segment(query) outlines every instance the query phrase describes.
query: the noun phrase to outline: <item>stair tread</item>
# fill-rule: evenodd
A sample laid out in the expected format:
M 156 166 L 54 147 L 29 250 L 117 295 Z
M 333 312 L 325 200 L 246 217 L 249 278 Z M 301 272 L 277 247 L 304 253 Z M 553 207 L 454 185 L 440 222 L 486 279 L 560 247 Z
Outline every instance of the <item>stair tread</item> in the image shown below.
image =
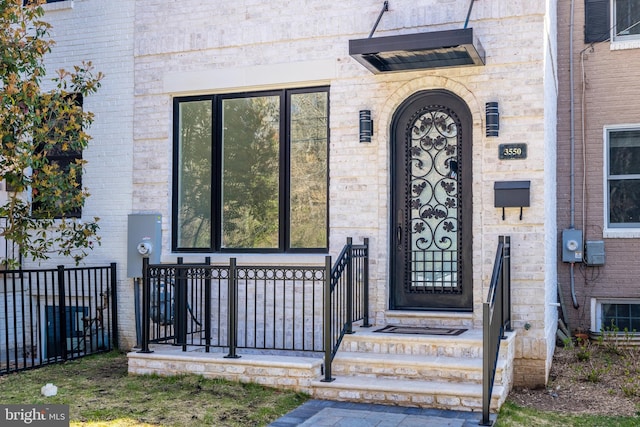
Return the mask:
M 356 339 L 369 338 L 373 340 L 386 341 L 427 341 L 455 343 L 468 343 L 473 342 L 482 344 L 483 332 L 481 329 L 469 329 L 461 334 L 453 336 L 449 335 L 431 335 L 413 334 L 391 333 L 383 333 L 375 332 L 374 328 L 368 329 L 360 328 L 355 330 L 354 334 L 345 335 L 345 339 L 353 338 Z

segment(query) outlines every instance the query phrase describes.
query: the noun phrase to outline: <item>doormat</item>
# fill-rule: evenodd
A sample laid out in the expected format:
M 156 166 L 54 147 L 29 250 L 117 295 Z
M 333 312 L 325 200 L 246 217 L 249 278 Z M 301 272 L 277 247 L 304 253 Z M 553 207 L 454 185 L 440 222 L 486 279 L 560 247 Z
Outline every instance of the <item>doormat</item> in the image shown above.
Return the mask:
M 468 329 L 446 328 L 435 328 L 419 326 L 406 326 L 392 325 L 388 325 L 380 329 L 374 331 L 374 332 L 389 333 L 411 334 L 432 335 L 437 335 L 456 336 L 461 334 Z

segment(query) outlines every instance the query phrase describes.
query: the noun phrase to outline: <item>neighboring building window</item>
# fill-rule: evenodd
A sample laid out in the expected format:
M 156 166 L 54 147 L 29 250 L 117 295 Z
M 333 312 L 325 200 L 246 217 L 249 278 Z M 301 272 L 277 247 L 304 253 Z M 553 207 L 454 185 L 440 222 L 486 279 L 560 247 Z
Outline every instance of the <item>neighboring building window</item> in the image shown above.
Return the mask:
M 45 155 L 49 166 L 62 171 L 66 174 L 73 174 L 77 186 L 63 189 L 67 194 L 66 199 L 72 200 L 74 196 L 82 191 L 82 151 L 71 149 L 68 143 L 62 141 L 55 145 L 47 148 Z M 59 198 L 52 202 L 52 197 L 47 192 L 41 199 L 38 188 L 32 188 L 33 206 L 33 213 L 36 217 L 53 218 L 71 217 L 80 218 L 82 213 L 81 207 L 66 207 L 62 205 L 62 201 Z M 52 139 L 59 140 L 61 132 L 68 132 L 65 129 L 67 119 L 63 117 L 52 118 L 49 124 Z M 83 109 L 83 95 L 78 93 L 67 96 L 66 101 L 77 108 Z M 47 171 L 34 170 L 34 174 L 43 173 L 47 174 Z M 73 134 L 66 134 L 64 138 L 73 138 Z M 38 151 L 42 153 L 45 149 L 42 145 Z M 75 206 L 77 204 L 74 199 L 72 202 Z
M 601 320 L 600 325 L 602 331 L 629 332 L 640 332 L 640 304 L 634 303 L 607 303 L 603 302 L 600 304 L 601 308 Z
M 585 0 L 585 43 L 599 42 L 607 40 L 612 37 L 613 41 L 633 39 L 640 39 L 640 0 Z
M 174 99 L 174 166 L 172 246 L 174 251 L 264 251 L 269 252 L 327 250 L 328 239 L 328 87 L 300 90 L 290 90 L 180 98 Z
M 607 149 L 606 201 L 607 211 L 607 227 L 612 228 L 640 228 L 640 127 L 631 129 L 606 129 L 605 134 Z
M 640 0 L 613 0 L 613 26 L 612 24 L 614 40 L 631 39 L 640 38 Z
M 52 3 L 64 1 L 68 1 L 66 0 L 46 0 L 46 3 Z M 29 3 L 33 3 L 36 1 L 32 0 L 23 0 L 23 5 L 27 5 Z

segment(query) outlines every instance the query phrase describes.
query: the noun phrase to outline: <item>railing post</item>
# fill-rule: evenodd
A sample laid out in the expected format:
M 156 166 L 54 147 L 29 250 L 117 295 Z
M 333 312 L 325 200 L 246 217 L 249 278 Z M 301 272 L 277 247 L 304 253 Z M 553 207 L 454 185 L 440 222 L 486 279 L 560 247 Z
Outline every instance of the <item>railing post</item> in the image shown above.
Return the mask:
M 502 319 L 503 331 L 512 331 L 511 316 L 511 279 L 510 246 L 510 236 L 501 236 L 503 244 L 503 252 L 502 277 L 503 307 L 502 311 L 503 315 Z M 504 339 L 504 332 L 502 337 Z
M 373 326 L 369 322 L 369 238 L 364 238 L 364 245 L 363 270 L 363 306 L 363 322 L 362 327 L 369 327 Z
M 238 310 L 237 301 L 237 275 L 236 258 L 230 258 L 230 265 L 228 283 L 228 336 L 229 354 L 223 357 L 228 358 L 237 358 L 241 357 L 236 354 L 237 342 L 237 308 Z
M 60 329 L 60 338 L 62 354 L 62 358 L 66 360 L 68 356 L 67 347 L 67 340 L 66 303 L 65 277 L 64 272 L 64 266 L 60 264 L 57 268 L 58 290 L 59 321 Z
M 488 426 L 492 425 L 489 413 L 490 409 L 491 393 L 491 355 L 494 350 L 491 347 L 491 310 L 490 303 L 483 303 L 483 372 L 482 381 L 483 385 L 482 392 L 482 419 L 479 425 Z
M 205 271 L 204 287 L 205 311 L 205 317 L 203 321 L 205 322 L 205 352 L 209 353 L 211 342 L 211 276 L 211 269 L 207 268 Z M 206 256 L 205 263 L 208 267 L 210 264 L 211 258 Z
M 187 288 L 186 284 L 185 271 L 182 266 L 184 258 L 180 257 L 177 260 L 179 265 L 176 269 L 176 277 L 175 290 L 176 294 L 175 305 L 175 323 L 177 344 L 182 346 L 182 350 L 186 352 L 187 342 L 186 336 L 187 334 Z M 165 283 L 167 290 L 169 287 L 169 283 Z
M 331 377 L 332 351 L 332 318 L 331 295 L 331 268 L 332 270 L 331 256 L 325 256 L 325 266 L 324 301 L 323 307 L 324 309 L 324 320 L 323 324 L 324 334 L 324 378 L 321 382 L 331 382 L 335 379 Z
M 345 334 L 353 334 L 353 297 L 354 291 L 353 268 L 353 249 L 352 238 L 348 236 L 347 240 L 347 244 L 348 248 L 347 253 L 348 258 L 346 268 L 346 278 L 347 276 L 346 291 L 347 295 L 346 296 L 346 317 Z
M 150 310 L 150 288 L 149 265 L 149 259 L 145 256 L 143 259 L 143 280 L 142 303 L 142 340 L 140 353 L 153 353 L 149 348 Z
M 109 301 L 112 313 L 111 314 L 112 323 L 111 325 L 111 336 L 110 343 L 113 342 L 113 348 L 119 349 L 118 321 L 117 310 L 118 303 L 117 302 L 117 280 L 116 273 L 117 275 L 116 263 L 110 263 L 110 280 L 111 294 L 110 296 L 111 300 Z

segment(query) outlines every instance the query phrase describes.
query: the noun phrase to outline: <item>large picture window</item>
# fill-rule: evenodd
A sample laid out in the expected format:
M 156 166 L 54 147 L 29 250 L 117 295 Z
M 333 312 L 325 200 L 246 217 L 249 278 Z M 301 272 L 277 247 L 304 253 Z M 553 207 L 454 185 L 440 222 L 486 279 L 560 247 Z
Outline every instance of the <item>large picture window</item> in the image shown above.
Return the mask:
M 328 239 L 328 87 L 317 88 L 179 98 L 174 99 L 174 166 L 172 246 L 174 251 L 245 251 L 286 252 L 327 250 Z
M 640 128 L 633 128 L 629 129 L 609 129 L 605 131 L 608 163 L 607 168 L 606 186 L 607 226 L 611 228 L 640 228 Z

